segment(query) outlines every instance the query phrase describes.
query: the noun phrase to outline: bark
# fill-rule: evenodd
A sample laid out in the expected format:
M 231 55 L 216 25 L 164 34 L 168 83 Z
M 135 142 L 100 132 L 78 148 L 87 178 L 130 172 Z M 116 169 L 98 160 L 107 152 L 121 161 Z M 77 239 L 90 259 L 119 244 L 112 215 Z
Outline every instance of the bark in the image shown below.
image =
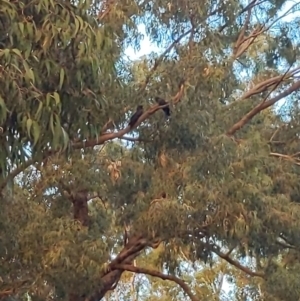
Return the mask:
M 131 264 L 133 261 L 139 254 L 148 244 L 147 240 L 142 237 L 137 235 L 130 238 L 125 246 L 121 251 L 117 257 L 110 263 L 106 272 L 100 277 L 99 282 L 99 288 L 90 295 L 86 297 L 80 296 L 74 292 L 70 293 L 69 297 L 69 301 L 98 301 L 102 299 L 108 291 L 113 290 L 117 285 L 123 273 L 124 269 L 120 269 L 113 266 L 120 264 Z
M 87 205 L 88 199 L 88 194 L 87 190 L 83 190 L 76 192 L 72 192 L 69 197 L 73 204 L 73 214 L 74 220 L 76 220 L 80 222 L 82 226 L 88 227 L 89 223 L 88 214 L 88 203 Z M 69 293 L 69 301 L 84 301 L 85 297 L 77 294 L 73 291 Z
M 85 190 L 83 190 L 72 194 L 71 196 L 71 200 L 73 204 L 73 213 L 74 219 L 80 222 L 83 226 L 87 226 L 89 225 L 88 212 L 88 203 L 87 205 L 88 199 L 88 192 Z
M 114 268 L 114 265 L 119 264 L 131 264 L 133 261 L 139 254 L 147 245 L 147 240 L 140 236 L 134 236 L 129 239 L 127 244 L 115 259 L 111 262 L 109 266 L 109 270 L 101 278 L 101 283 L 99 289 L 84 300 L 87 301 L 98 301 L 102 299 L 108 291 L 114 289 L 118 283 L 123 272 L 123 270 L 121 269 Z M 80 300 L 69 300 L 72 301 L 82 301 Z
M 126 264 L 119 264 L 115 266 L 123 270 L 130 271 L 134 273 L 138 273 L 148 275 L 155 277 L 157 277 L 163 280 L 169 280 L 174 282 L 178 284 L 190 298 L 191 300 L 192 301 L 199 301 L 199 300 L 192 292 L 192 291 L 188 285 L 181 279 L 175 276 L 171 275 L 167 275 L 162 273 L 158 271 L 149 269 Z

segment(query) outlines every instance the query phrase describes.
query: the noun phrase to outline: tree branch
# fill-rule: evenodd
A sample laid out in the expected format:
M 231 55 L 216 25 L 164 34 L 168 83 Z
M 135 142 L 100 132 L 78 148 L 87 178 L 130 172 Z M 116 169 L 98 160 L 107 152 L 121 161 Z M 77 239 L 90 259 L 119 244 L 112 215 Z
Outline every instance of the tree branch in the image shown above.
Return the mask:
M 135 273 L 145 274 L 150 276 L 157 277 L 163 280 L 169 280 L 174 282 L 178 284 L 190 298 L 193 301 L 199 301 L 199 299 L 194 295 L 193 294 L 189 286 L 181 279 L 175 276 L 171 275 L 167 275 L 162 273 L 158 271 L 140 267 L 132 266 L 134 265 L 124 264 L 117 264 L 113 266 L 113 267 L 117 269 L 129 271 Z
M 168 48 L 160 55 L 158 59 L 156 59 L 154 64 L 148 75 L 147 75 L 145 80 L 140 89 L 139 92 L 140 93 L 145 90 L 152 76 L 160 64 L 163 60 L 166 55 L 171 51 L 173 47 L 177 44 L 187 35 L 193 32 L 194 30 L 194 28 L 192 28 L 182 34 L 170 44 Z
M 128 126 L 124 129 L 121 130 L 117 132 L 108 132 L 104 133 L 97 139 L 92 139 L 85 142 L 77 142 L 72 144 L 72 148 L 75 149 L 79 149 L 88 147 L 92 147 L 103 144 L 105 142 L 116 138 L 120 138 L 131 131 L 132 130 L 138 127 L 141 123 L 147 119 L 162 107 L 157 104 L 148 109 L 148 110 L 144 112 L 133 127 Z M 182 97 L 184 89 L 184 83 L 182 83 L 179 88 L 179 90 L 177 94 L 172 98 L 173 102 L 175 103 Z
M 293 83 L 289 88 L 275 97 L 268 100 L 269 101 L 262 102 L 255 107 L 245 115 L 227 131 L 227 135 L 230 136 L 234 135 L 236 131 L 240 129 L 247 123 L 255 116 L 263 110 L 271 106 L 283 98 L 289 95 L 300 88 L 300 81 L 296 81 L 298 82 Z
M 134 137 L 122 136 L 124 137 L 120 137 L 119 139 L 128 141 L 133 142 L 151 142 L 151 140 L 141 139 L 143 138 L 138 137 Z
M 106 272 L 101 278 L 101 287 L 97 290 L 91 295 L 86 298 L 85 301 L 97 301 L 103 298 L 107 291 L 111 290 L 115 287 L 119 280 L 123 272 L 123 271 L 119 269 L 115 269 L 114 266 L 118 264 L 130 264 L 138 255 L 148 244 L 148 241 L 141 236 L 134 236 L 129 239 L 126 245 L 114 260 L 109 264 Z
M 114 4 L 114 1 L 110 0 L 106 0 L 108 1 L 103 1 L 101 4 L 101 6 L 99 10 L 98 16 L 97 17 L 99 21 L 102 21 L 110 12 L 111 11 Z
M 7 177 L 0 182 L 0 192 L 3 190 L 8 183 L 10 181 L 11 181 L 18 175 L 26 169 L 37 162 L 38 161 L 36 157 L 29 159 L 24 163 L 18 166 L 7 175 Z M 53 154 L 55 153 L 53 152 L 49 151 L 45 153 L 42 158 L 42 162 L 46 160 L 47 158 Z
M 273 157 L 281 158 L 286 160 L 292 162 L 292 163 L 297 165 L 300 166 L 300 160 L 296 158 L 293 158 L 293 156 L 277 153 L 271 152 L 269 155 Z
M 156 104 L 143 113 L 143 114 L 139 119 L 136 124 L 132 127 L 127 126 L 126 128 L 121 130 L 117 132 L 108 132 L 104 133 L 97 139 L 92 139 L 84 142 L 78 141 L 71 143 L 71 146 L 73 150 L 84 148 L 88 148 L 104 144 L 107 141 L 117 138 L 127 140 L 131 139 L 128 137 L 122 137 L 140 125 L 144 121 L 164 106 L 160 106 Z M 7 183 L 30 166 L 37 162 L 37 158 L 33 158 L 28 160 L 23 164 L 19 166 L 10 173 L 0 184 L 0 192 L 7 184 Z M 177 93 L 172 99 L 173 103 L 175 104 L 179 101 L 183 94 L 184 90 L 184 82 L 180 82 L 179 90 Z M 43 155 L 42 160 L 44 160 L 55 154 L 60 151 L 46 151 Z M 135 139 L 131 141 L 136 141 Z
M 264 278 L 264 273 L 259 272 L 255 272 L 246 267 L 242 265 L 237 261 L 233 260 L 230 256 L 219 251 L 215 249 L 211 250 L 221 258 L 223 259 L 232 265 L 244 272 L 252 277 L 255 277 L 253 276 Z
M 265 2 L 267 2 L 267 0 L 263 0 L 258 3 L 255 2 L 258 0 L 254 0 L 252 1 L 237 14 L 237 17 L 241 16 L 241 15 L 254 7 L 259 5 Z M 220 33 L 228 26 L 230 22 L 229 21 L 227 22 L 218 29 L 219 34 Z

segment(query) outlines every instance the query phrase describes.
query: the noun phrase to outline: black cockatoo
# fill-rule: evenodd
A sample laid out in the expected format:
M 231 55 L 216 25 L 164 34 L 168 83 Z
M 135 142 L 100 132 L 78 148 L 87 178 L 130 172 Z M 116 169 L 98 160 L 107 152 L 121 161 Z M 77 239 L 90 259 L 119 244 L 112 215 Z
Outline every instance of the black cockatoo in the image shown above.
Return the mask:
M 165 100 L 159 97 L 155 97 L 155 101 L 161 106 L 165 105 L 168 103 Z M 161 109 L 164 111 L 164 112 L 167 118 L 168 117 L 171 115 L 170 108 L 171 107 L 167 106 Z
M 137 108 L 136 112 L 131 116 L 130 120 L 128 125 L 131 127 L 133 127 L 143 113 L 143 106 L 141 105 L 140 104 Z

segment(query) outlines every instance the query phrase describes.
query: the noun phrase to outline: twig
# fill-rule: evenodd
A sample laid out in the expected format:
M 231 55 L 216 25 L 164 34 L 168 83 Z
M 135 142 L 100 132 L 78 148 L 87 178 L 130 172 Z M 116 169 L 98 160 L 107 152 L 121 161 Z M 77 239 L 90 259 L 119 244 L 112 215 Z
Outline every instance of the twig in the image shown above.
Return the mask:
M 275 137 L 281 128 L 283 126 L 281 126 L 277 128 L 272 135 L 269 141 L 269 143 L 273 142 L 274 137 Z
M 138 137 L 134 138 L 135 137 L 122 136 L 124 137 L 120 137 L 119 139 L 128 141 L 133 142 L 151 142 L 151 140 L 146 140 Z
M 296 165 L 300 166 L 300 164 L 299 160 L 296 159 L 289 155 L 287 155 L 279 153 L 272 152 L 268 155 L 275 157 L 282 158 L 291 162 Z
M 184 38 L 185 36 L 194 31 L 194 28 L 192 28 L 182 34 L 170 44 L 168 48 L 161 54 L 157 60 L 156 59 L 154 65 L 152 68 L 149 72 L 149 73 L 146 77 L 146 78 L 139 91 L 139 94 L 144 91 L 147 86 L 149 82 L 151 77 L 154 73 L 166 55 L 167 54 L 169 53 L 176 44 L 180 42 L 180 40 Z
M 273 92 L 274 92 L 279 85 L 284 79 L 289 72 L 292 66 L 291 64 L 288 69 L 286 71 L 280 78 L 275 85 L 269 92 L 263 100 L 262 103 L 266 101 L 271 94 Z
M 245 38 L 245 33 L 248 28 L 249 23 L 250 21 L 251 11 L 253 6 L 250 6 L 248 9 L 248 14 L 247 16 L 244 24 L 237 40 L 234 49 L 234 54 L 236 54 L 237 53 L 239 48 L 243 42 Z M 254 4 L 256 1 L 257 0 L 254 0 Z M 238 57 L 237 55 L 236 57 Z
M 114 5 L 114 1 L 112 0 L 107 0 L 106 2 L 104 1 L 102 2 L 102 6 L 99 11 L 98 16 L 98 20 L 101 21 L 105 18 L 105 16 L 109 14 L 111 10 L 113 5 Z
M 251 2 L 244 8 L 238 13 L 237 17 L 240 16 L 251 8 L 251 9 L 256 6 L 261 4 L 267 1 L 268 0 L 262 0 L 261 2 L 257 3 L 255 2 L 258 0 L 254 0 Z M 218 31 L 220 33 L 228 26 L 230 22 L 227 22 L 219 28 Z

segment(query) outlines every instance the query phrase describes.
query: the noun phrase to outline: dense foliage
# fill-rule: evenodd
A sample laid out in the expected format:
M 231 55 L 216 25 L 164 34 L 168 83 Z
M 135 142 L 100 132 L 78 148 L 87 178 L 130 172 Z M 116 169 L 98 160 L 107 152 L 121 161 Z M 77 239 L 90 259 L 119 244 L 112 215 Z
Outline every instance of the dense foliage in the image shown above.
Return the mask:
M 9 300 L 67 300 L 71 301 L 134 300 L 296 300 L 300 298 L 298 280 L 300 276 L 300 181 L 299 122 L 300 72 L 300 5 L 281 0 L 160 1 L 68 0 L 17 1 L 0 0 L 0 167 L 1 171 L 0 234 L 0 297 Z M 132 62 L 126 58 L 125 51 L 129 46 L 139 50 L 143 38 L 140 25 L 144 26 L 152 44 L 161 49 Z M 144 112 L 133 127 L 128 126 L 129 118 L 139 104 L 144 106 Z M 155 95 L 164 98 L 168 103 L 161 106 L 155 103 Z M 169 105 L 172 115 L 167 119 L 163 111 Z

